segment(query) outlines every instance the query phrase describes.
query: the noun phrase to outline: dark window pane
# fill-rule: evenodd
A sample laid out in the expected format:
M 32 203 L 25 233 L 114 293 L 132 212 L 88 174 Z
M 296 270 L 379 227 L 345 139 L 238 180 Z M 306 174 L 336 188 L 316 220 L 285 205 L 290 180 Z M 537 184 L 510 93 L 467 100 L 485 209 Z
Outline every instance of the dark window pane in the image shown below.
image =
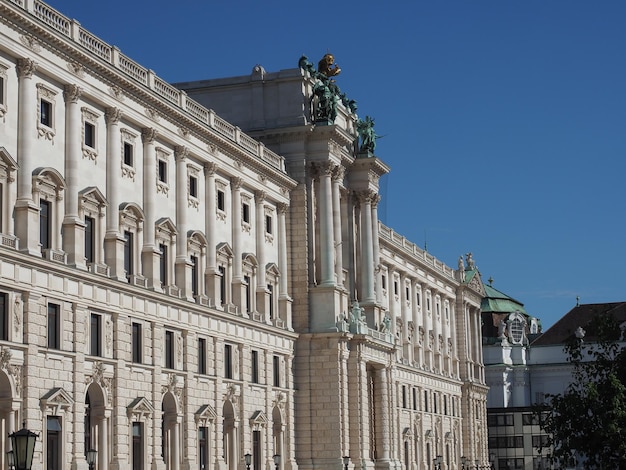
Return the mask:
M 88 263 L 93 263 L 95 260 L 95 220 L 91 217 L 85 216 L 85 258 Z

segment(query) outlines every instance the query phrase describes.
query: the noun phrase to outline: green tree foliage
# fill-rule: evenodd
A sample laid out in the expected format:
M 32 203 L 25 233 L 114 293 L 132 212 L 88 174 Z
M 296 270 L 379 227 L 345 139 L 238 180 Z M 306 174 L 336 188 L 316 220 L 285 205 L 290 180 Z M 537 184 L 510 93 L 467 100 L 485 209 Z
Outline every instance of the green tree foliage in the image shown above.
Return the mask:
M 543 431 L 549 434 L 548 444 L 553 447 L 552 454 L 553 461 L 564 467 L 571 464 L 573 457 L 587 469 L 626 469 L 626 353 L 624 333 L 614 318 L 608 315 L 601 315 L 593 318 L 587 326 L 584 338 L 573 337 L 565 346 L 565 351 L 568 355 L 568 360 L 573 366 L 572 382 L 562 394 L 548 395 L 546 405 L 540 412 L 540 423 Z

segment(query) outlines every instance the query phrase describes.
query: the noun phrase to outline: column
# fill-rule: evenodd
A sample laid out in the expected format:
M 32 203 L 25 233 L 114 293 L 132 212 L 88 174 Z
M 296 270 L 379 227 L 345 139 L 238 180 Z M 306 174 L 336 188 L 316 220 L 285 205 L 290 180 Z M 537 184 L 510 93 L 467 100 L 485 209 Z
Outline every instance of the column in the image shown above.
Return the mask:
M 121 163 L 121 138 L 119 124 L 122 114 L 120 108 L 110 107 L 105 110 L 105 119 L 107 126 L 106 175 L 106 196 L 108 203 L 106 215 L 106 228 L 104 240 L 104 261 L 109 267 L 113 278 L 119 280 L 125 279 L 124 265 L 123 260 L 124 241 L 119 229 L 119 181 L 121 177 L 120 167 Z
M 102 469 L 108 469 L 108 434 L 107 417 L 106 412 L 103 411 L 102 418 L 98 427 L 98 467 Z
M 255 228 L 256 254 L 258 265 L 256 276 L 255 296 L 256 304 L 256 310 L 264 314 L 266 313 L 266 302 L 267 298 L 266 287 L 266 272 L 265 249 L 265 229 L 264 225 L 265 221 L 264 207 L 264 203 L 266 195 L 265 191 L 255 191 Z
M 179 470 L 180 464 L 180 448 L 179 430 L 180 424 L 177 416 L 172 424 L 171 430 L 169 434 L 169 440 L 171 452 L 171 458 L 170 460 L 171 464 L 171 470 Z
M 81 159 L 81 116 L 78 102 L 82 92 L 81 88 L 73 84 L 69 84 L 64 87 L 63 95 L 65 102 L 65 179 L 67 186 L 65 193 L 65 214 L 63 224 L 63 250 L 67 255 L 68 264 L 81 269 L 86 269 L 84 243 L 84 221 L 80 220 L 79 215 L 78 198 L 80 175 L 79 166 Z
M 194 301 L 191 283 L 191 265 L 188 258 L 187 243 L 187 234 L 188 230 L 187 217 L 188 200 L 187 177 L 187 166 L 188 148 L 184 146 L 175 146 L 176 175 L 176 224 L 178 232 L 176 242 L 175 279 L 176 284 L 181 290 L 183 297 L 190 301 Z
M 19 58 L 17 62 L 18 86 L 18 121 L 17 144 L 17 158 L 20 169 L 17 173 L 17 198 L 15 208 L 15 233 L 19 241 L 19 249 L 35 256 L 41 256 L 39 241 L 39 208 L 32 199 L 32 174 L 36 164 L 35 158 L 33 154 L 33 142 L 37 138 L 36 119 L 36 93 L 32 78 L 37 66 L 33 60 L 26 58 Z
M 332 207 L 335 256 L 335 277 L 337 285 L 345 288 L 343 277 L 343 246 L 342 235 L 341 212 L 341 202 L 340 198 L 341 184 L 344 177 L 345 169 L 341 166 L 336 166 L 332 176 Z
M 219 281 L 216 275 L 217 266 L 216 257 L 215 229 L 216 209 L 215 173 L 217 166 L 214 162 L 209 162 L 204 165 L 204 172 L 206 189 L 205 194 L 206 211 L 205 218 L 205 233 L 207 240 L 207 253 L 206 280 L 207 288 L 206 295 L 215 302 L 216 294 L 219 290 L 217 283 Z
M 279 310 L 280 318 L 285 322 L 285 326 L 288 330 L 292 331 L 292 300 L 288 293 L 288 265 L 287 250 L 286 215 L 288 208 L 287 204 L 282 203 L 277 205 L 278 231 L 278 267 L 280 272 L 279 285 Z
M 372 235 L 373 245 L 373 257 L 374 269 L 376 280 L 375 285 L 377 286 L 375 294 L 377 303 L 382 305 L 382 271 L 380 267 L 380 256 L 379 233 L 378 211 L 377 210 L 379 202 L 381 198 L 379 194 L 373 194 L 372 199 L 372 227 L 373 231 Z
M 374 273 L 373 250 L 373 236 L 371 202 L 373 194 L 369 191 L 363 191 L 358 194 L 361 208 L 361 295 L 362 299 L 359 299 L 364 303 L 372 303 L 375 301 L 374 292 Z
M 333 212 L 331 178 L 334 167 L 329 161 L 319 167 L 320 172 L 319 177 L 319 195 L 318 200 L 320 208 L 320 223 L 319 227 L 320 239 L 320 249 L 319 253 L 321 265 L 320 282 L 321 286 L 335 286 L 333 231 Z
M 158 133 L 156 129 L 152 128 L 142 128 L 143 154 L 143 209 L 144 213 L 143 236 L 143 244 L 141 252 L 142 267 L 136 270 L 147 278 L 149 287 L 157 291 L 161 291 L 160 273 L 159 264 L 159 253 L 155 244 L 155 209 L 156 199 L 157 177 L 155 141 Z
M 233 243 L 232 289 L 233 295 L 232 302 L 242 310 L 244 302 L 241 300 L 245 297 L 244 287 L 242 281 L 242 253 L 241 240 L 242 226 L 241 188 L 244 181 L 240 178 L 231 178 L 232 198 L 232 243 Z

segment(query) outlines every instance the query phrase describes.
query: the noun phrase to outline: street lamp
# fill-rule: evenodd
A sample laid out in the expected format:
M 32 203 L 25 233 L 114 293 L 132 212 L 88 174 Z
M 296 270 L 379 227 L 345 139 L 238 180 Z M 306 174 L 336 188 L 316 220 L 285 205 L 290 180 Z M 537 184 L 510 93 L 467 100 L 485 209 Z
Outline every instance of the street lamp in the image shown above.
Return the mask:
M 94 466 L 96 462 L 97 454 L 97 450 L 93 449 L 89 449 L 86 454 L 86 460 L 89 467 L 89 470 L 93 470 Z
M 9 434 L 12 444 L 14 461 L 16 470 L 31 470 L 35 444 L 35 442 L 38 436 L 37 434 L 25 428 L 25 422 L 22 430 Z
M 13 470 L 15 465 L 15 458 L 13 450 L 10 450 L 6 452 L 7 460 L 8 465 L 10 470 Z
M 248 470 L 250 469 L 251 461 L 251 457 L 252 457 L 250 453 L 247 453 L 244 455 L 246 468 Z
M 343 460 L 344 470 L 348 470 L 348 467 L 350 458 L 349 456 L 345 456 L 341 459 Z
M 275 469 L 278 470 L 279 470 L 280 465 L 281 461 L 281 457 L 279 454 L 275 454 L 273 457 L 273 458 L 275 465 Z

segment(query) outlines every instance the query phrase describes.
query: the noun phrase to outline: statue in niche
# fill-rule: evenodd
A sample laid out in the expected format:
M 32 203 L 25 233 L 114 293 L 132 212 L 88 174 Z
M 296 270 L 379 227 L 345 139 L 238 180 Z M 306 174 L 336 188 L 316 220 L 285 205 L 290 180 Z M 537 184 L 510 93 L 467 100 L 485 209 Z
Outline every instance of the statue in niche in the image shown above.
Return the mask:
M 359 151 L 365 153 L 373 154 L 376 146 L 376 139 L 381 137 L 375 134 L 374 127 L 374 119 L 367 115 L 365 120 L 359 119 L 356 124 L 359 137 L 360 141 Z
M 327 52 L 318 63 L 318 72 L 322 74 L 328 78 L 338 75 L 341 71 L 340 67 L 336 63 L 335 65 L 335 60 L 333 55 Z

